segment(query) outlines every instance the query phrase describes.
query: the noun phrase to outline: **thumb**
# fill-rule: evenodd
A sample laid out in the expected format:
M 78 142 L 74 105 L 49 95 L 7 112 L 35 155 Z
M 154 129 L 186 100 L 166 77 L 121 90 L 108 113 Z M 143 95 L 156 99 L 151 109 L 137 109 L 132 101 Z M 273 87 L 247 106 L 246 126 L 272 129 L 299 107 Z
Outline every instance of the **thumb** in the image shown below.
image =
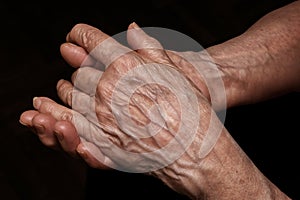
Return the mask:
M 160 49 L 162 50 L 163 48 L 159 41 L 145 33 L 135 22 L 134 22 L 129 25 L 127 33 L 127 39 L 128 43 L 133 50 L 156 49 Z

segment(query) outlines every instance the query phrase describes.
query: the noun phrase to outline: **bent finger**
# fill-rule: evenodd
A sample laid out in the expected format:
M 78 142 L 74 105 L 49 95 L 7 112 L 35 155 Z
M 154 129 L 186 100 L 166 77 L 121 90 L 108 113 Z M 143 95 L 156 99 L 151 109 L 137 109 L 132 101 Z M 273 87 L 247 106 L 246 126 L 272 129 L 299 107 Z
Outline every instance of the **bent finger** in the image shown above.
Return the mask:
M 98 84 L 103 73 L 103 72 L 92 67 L 81 67 L 81 68 L 75 71 L 72 75 L 72 83 L 74 84 L 75 88 L 91 96 L 93 96 L 95 95 Z
M 88 55 L 88 53 L 81 47 L 71 43 L 64 43 L 60 46 L 60 50 L 61 54 L 65 61 L 73 67 L 77 68 L 80 67 L 83 62 L 87 59 Z M 92 63 L 92 60 L 91 61 Z
M 44 145 L 53 149 L 59 149 L 59 143 L 54 134 L 54 126 L 56 122 L 56 121 L 52 116 L 47 114 L 40 113 L 36 115 L 35 115 L 33 119 L 32 120 L 32 126 L 35 130 L 40 140 Z
M 118 58 L 132 51 L 132 50 L 125 46 L 121 44 L 111 37 L 100 30 L 96 28 L 86 24 L 77 24 L 72 28 L 70 32 L 67 36 L 67 41 L 77 44 L 86 50 L 93 57 L 97 60 L 101 62 L 107 67 L 114 61 Z
M 64 80 L 60 80 L 57 85 L 57 89 L 58 95 L 63 102 L 68 105 L 72 107 L 72 109 L 78 112 L 84 116 L 89 120 L 96 123 L 98 122 L 97 119 L 95 112 L 95 92 L 89 92 L 94 94 L 86 94 L 75 88 L 73 86 L 70 82 Z M 88 86 L 86 89 L 89 90 Z M 96 91 L 96 85 L 95 87 L 94 91 L 95 89 Z M 89 80 L 92 81 L 92 78 Z M 77 81 L 81 82 L 80 80 Z M 89 86 L 92 87 L 93 85 Z M 94 72 L 93 75 L 95 75 Z M 80 88 L 83 89 L 85 88 Z
M 57 121 L 55 125 L 54 126 L 54 133 L 58 140 L 63 150 L 74 157 L 78 157 L 78 155 L 76 151 L 77 146 L 80 144 L 80 139 L 78 134 L 77 133 L 76 129 L 73 124 L 67 121 Z
M 71 106 L 72 106 L 72 98 L 73 86 L 69 81 L 61 79 L 61 80 L 58 81 L 56 87 L 59 98 L 64 102 L 64 104 Z
M 131 23 L 128 28 L 127 35 L 128 44 L 129 44 L 132 49 L 136 51 L 141 55 L 151 60 L 153 60 L 157 62 L 166 64 L 170 64 L 170 60 L 167 55 L 163 47 L 160 42 L 156 39 L 147 34 L 135 23 Z
M 112 168 L 108 166 L 110 165 L 106 165 L 100 161 L 95 158 L 89 151 L 86 146 L 91 146 L 94 144 L 86 142 L 85 143 L 85 144 L 82 143 L 78 145 L 77 149 L 76 150 L 78 154 L 90 167 L 100 169 L 110 169 Z M 103 153 L 102 155 L 104 156 Z
M 72 122 L 74 111 L 66 107 L 61 105 L 46 97 L 35 97 L 33 100 L 33 104 L 34 108 L 38 110 L 40 112 L 45 114 L 49 114 L 57 120 L 66 120 Z
M 19 121 L 22 125 L 30 127 L 32 126 L 32 120 L 34 117 L 35 116 L 38 114 L 39 114 L 39 112 L 35 110 L 27 110 L 29 111 L 24 111 L 20 116 Z
M 103 71 L 105 69 L 104 65 L 100 62 L 99 62 L 89 55 L 87 51 L 83 48 L 74 44 L 67 42 L 68 43 L 64 43 L 60 46 L 60 50 L 61 54 L 65 61 L 73 67 L 76 68 L 83 66 L 93 66 L 93 67 Z

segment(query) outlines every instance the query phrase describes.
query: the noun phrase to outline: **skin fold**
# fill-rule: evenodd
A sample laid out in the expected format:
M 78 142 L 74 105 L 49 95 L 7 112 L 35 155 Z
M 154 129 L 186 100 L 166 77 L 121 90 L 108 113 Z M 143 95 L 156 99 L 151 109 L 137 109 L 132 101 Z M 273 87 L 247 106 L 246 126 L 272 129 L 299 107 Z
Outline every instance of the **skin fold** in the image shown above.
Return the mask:
M 126 37 L 131 48 L 122 46 L 100 30 L 85 24 L 78 24 L 68 33 L 66 43 L 61 45 L 61 54 L 68 63 L 77 69 L 72 76 L 72 81 L 60 80 L 57 85 L 58 94 L 66 106 L 60 105 L 46 97 L 35 97 L 33 103 L 35 110 L 25 111 L 20 117 L 20 122 L 29 127 L 33 127 L 41 142 L 52 148 L 60 148 L 73 156 L 80 156 L 92 167 L 104 169 L 128 167 L 127 161 L 134 164 L 135 158 L 127 157 L 123 160 L 118 153 L 110 152 L 111 144 L 129 152 L 136 152 L 142 155 L 139 159 L 144 159 L 147 164 L 155 166 L 159 162 L 164 167 L 147 172 L 161 180 L 174 190 L 195 199 L 290 199 L 261 173 L 229 134 L 214 112 L 238 105 L 258 102 L 272 97 L 299 90 L 300 54 L 300 2 L 296 1 L 266 15 L 241 35 L 223 43 L 207 48 L 206 51 L 216 64 L 217 70 L 223 82 L 226 96 L 226 107 L 222 106 L 223 97 L 216 96 L 215 102 L 212 102 L 211 94 L 205 80 L 213 80 L 215 76 L 206 73 L 196 74 L 188 61 L 190 57 L 198 57 L 196 65 L 203 66 L 211 62 L 203 52 L 176 52 L 164 50 L 157 40 L 148 36 L 134 23 L 130 24 L 128 29 L 133 31 Z M 194 110 L 190 113 L 200 117 L 191 142 L 173 162 L 165 166 L 165 155 L 150 157 L 143 154 L 163 147 L 175 138 L 174 132 L 179 130 L 183 109 L 180 109 L 180 96 L 184 97 L 195 95 L 195 101 L 186 102 Z M 178 86 L 178 97 L 160 84 L 149 84 L 141 87 L 130 97 L 122 96 L 116 89 L 127 91 L 131 88 L 116 82 L 131 70 L 135 70 L 142 65 L 149 66 L 149 69 L 136 72 L 136 79 L 147 82 L 153 76 L 152 69 L 162 70 L 160 74 L 154 74 L 158 80 L 182 79 L 179 85 L 186 84 L 191 89 L 184 91 Z M 119 122 L 110 104 L 115 97 L 122 107 L 122 98 L 128 98 L 130 119 L 136 130 L 159 118 L 163 123 L 157 127 L 162 127 L 155 136 L 136 140 L 135 137 L 151 135 L 151 131 L 136 131 L 134 135 L 129 135 L 126 126 Z M 212 149 L 203 157 L 199 153 L 205 137 L 210 131 L 219 137 Z M 104 72 L 92 70 L 88 68 L 79 68 L 83 62 L 93 65 L 100 60 L 106 67 Z M 181 151 L 179 140 L 171 149 L 174 152 Z M 85 105 L 86 100 L 94 102 L 92 109 Z M 147 114 L 148 110 L 154 111 L 156 107 L 158 111 L 152 116 Z M 88 86 L 93 85 L 95 90 L 91 92 Z M 89 53 L 93 53 L 93 58 L 89 58 Z M 78 90 L 75 96 L 74 85 Z M 75 102 L 81 102 L 76 105 L 71 105 Z

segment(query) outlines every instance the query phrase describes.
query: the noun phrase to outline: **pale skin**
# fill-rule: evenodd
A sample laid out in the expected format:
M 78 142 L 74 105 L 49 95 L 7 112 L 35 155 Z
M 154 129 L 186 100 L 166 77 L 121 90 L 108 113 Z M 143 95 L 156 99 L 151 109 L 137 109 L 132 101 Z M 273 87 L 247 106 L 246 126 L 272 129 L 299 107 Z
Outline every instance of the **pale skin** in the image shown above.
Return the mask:
M 193 90 L 197 92 L 199 110 L 204 119 L 200 121 L 200 127 L 193 142 L 182 156 L 172 164 L 162 169 L 149 173 L 161 180 L 174 190 L 195 199 L 290 199 L 267 179 L 256 167 L 224 128 L 218 141 L 210 153 L 201 160 L 195 152 L 211 122 L 218 127 L 222 125 L 215 116 L 214 111 L 211 107 L 209 94 L 205 85 L 201 79 L 188 70 L 188 64 L 177 54 L 171 51 L 153 50 L 145 49 L 131 53 L 109 66 L 103 74 L 98 85 L 98 97 L 103 100 L 98 104 L 101 109 L 97 113 L 100 124 L 112 127 L 117 126 L 110 113 L 107 105 L 111 97 L 111 92 L 107 87 L 114 84 L 115 78 L 122 75 L 125 71 L 139 64 L 151 62 L 164 63 L 176 69 L 191 81 Z M 222 78 L 224 82 L 228 107 L 256 102 L 294 91 L 299 91 L 300 87 L 300 33 L 300 2 L 297 1 L 272 12 L 262 18 L 243 34 L 226 42 L 206 49 L 212 57 L 223 74 Z M 34 129 L 41 141 L 47 146 L 61 149 L 74 156 L 81 156 L 92 168 L 107 169 L 106 165 L 93 157 L 82 144 L 75 127 L 72 123 L 72 114 L 70 109 L 55 102 L 45 97 L 34 98 L 35 110 L 25 111 L 20 118 L 21 123 Z M 61 53 L 64 58 L 71 66 L 78 68 L 86 57 L 95 47 L 110 36 L 95 28 L 84 24 L 78 24 L 70 32 L 67 37 L 67 42 L 61 45 Z M 71 91 L 73 86 L 71 82 L 60 80 L 57 85 L 58 95 L 66 105 L 70 105 L 72 101 Z M 167 131 L 159 134 L 154 143 L 150 141 L 144 141 L 157 149 L 167 141 L 171 134 Z M 146 151 L 138 144 L 133 144 L 126 147 L 136 151 Z M 169 119 L 175 119 L 175 123 L 170 123 L 171 127 L 176 128 L 176 114 L 169 113 Z M 105 136 L 109 138 L 116 134 L 123 134 L 105 130 Z M 174 113 L 179 113 L 175 101 L 171 105 L 174 109 Z M 146 36 L 140 37 L 149 43 L 154 41 Z M 128 37 L 131 46 L 135 45 L 135 39 Z M 122 146 L 122 142 L 118 136 L 115 143 Z M 134 23 L 129 26 L 129 29 L 139 28 Z M 171 99 L 175 97 L 165 94 L 164 98 Z M 120 70 L 120 62 L 125 67 Z M 112 162 L 111 158 L 107 157 L 108 162 Z M 76 76 L 77 72 L 75 72 L 72 81 Z M 132 109 L 138 116 L 137 110 Z M 107 49 L 108 53 L 114 49 Z M 211 115 L 213 120 L 209 121 Z

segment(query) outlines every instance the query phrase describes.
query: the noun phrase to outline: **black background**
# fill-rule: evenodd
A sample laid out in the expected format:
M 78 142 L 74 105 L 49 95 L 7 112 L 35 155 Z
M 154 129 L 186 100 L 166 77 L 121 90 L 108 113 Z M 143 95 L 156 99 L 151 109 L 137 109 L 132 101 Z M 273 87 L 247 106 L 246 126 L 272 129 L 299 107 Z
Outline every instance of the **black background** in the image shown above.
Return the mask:
M 102 171 L 89 168 L 81 161 L 70 157 L 64 153 L 52 150 L 42 145 L 36 136 L 18 122 L 20 114 L 27 109 L 32 109 L 32 97 L 37 96 L 47 96 L 59 101 L 55 89 L 56 83 L 60 78 L 69 79 L 73 69 L 66 64 L 59 53 L 59 45 L 65 41 L 65 37 L 69 30 L 77 23 L 86 23 L 94 26 L 111 35 L 124 31 L 131 22 L 135 21 L 141 26 L 163 27 L 179 31 L 191 37 L 200 43 L 204 48 L 225 41 L 242 33 L 263 15 L 292 1 L 284 0 L 231 0 L 223 1 L 219 0 L 201 1 L 162 0 L 156 1 L 91 2 L 65 2 L 57 3 L 43 2 L 37 3 L 8 1 L 0 3 L 1 39 L 0 56 L 1 60 L 0 83 L 0 180 L 0 199 L 30 199 L 34 200 L 67 199 L 149 199 L 160 198 L 163 194 L 165 199 L 187 199 L 172 191 L 156 179 L 138 174 L 129 174 L 116 171 Z M 293 93 L 253 105 L 247 105 L 229 109 L 226 117 L 225 126 L 247 154 L 264 174 L 284 192 L 294 199 L 299 199 L 300 195 L 297 187 L 299 176 L 299 143 L 297 137 L 299 133 L 299 94 Z

